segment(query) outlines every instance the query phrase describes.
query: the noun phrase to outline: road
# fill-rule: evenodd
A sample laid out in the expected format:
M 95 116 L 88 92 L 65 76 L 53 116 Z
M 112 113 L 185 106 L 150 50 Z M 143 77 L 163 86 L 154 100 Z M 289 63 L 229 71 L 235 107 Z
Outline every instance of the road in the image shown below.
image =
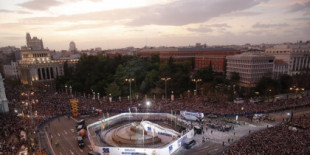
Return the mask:
M 182 148 L 176 151 L 173 155 L 184 155 L 189 154 L 193 155 L 210 154 L 217 154 L 222 152 L 224 148 L 233 142 L 228 142 L 228 138 L 236 140 L 249 135 L 249 130 L 251 130 L 251 133 L 267 128 L 267 124 L 270 127 L 282 121 L 283 118 L 288 118 L 287 113 L 293 110 L 289 110 L 287 111 L 274 113 L 268 115 L 277 120 L 274 122 L 251 122 L 247 118 L 243 117 L 239 117 L 239 120 L 246 122 L 245 125 L 235 125 L 234 130 L 227 132 L 223 132 L 215 130 L 208 129 L 203 135 L 197 135 L 193 138 L 197 143 L 192 149 L 188 150 Z M 87 137 L 84 137 L 85 147 L 81 149 L 78 147 L 77 138 L 77 132 L 75 128 L 76 122 L 75 118 L 61 117 L 59 119 L 55 119 L 45 126 L 46 136 L 48 140 L 48 144 L 53 155 L 84 155 L 91 151 L 91 147 L 89 141 Z M 304 108 L 300 109 L 294 110 L 294 117 L 310 113 L 310 108 Z M 85 119 L 86 125 L 90 124 L 99 120 L 100 116 L 94 117 L 84 117 L 76 120 Z M 202 137 L 208 138 L 206 142 L 202 142 Z M 59 146 L 54 145 L 57 140 L 59 142 Z
M 91 151 L 91 147 L 88 139 L 87 136 L 84 138 L 85 147 L 81 149 L 78 147 L 77 136 L 77 132 L 75 127 L 76 123 L 76 119 L 70 117 L 70 118 L 64 116 L 54 120 L 45 126 L 46 135 L 45 135 L 48 140 L 48 144 L 53 155 L 84 155 Z M 93 122 L 97 121 L 100 117 L 93 117 L 91 118 L 85 118 L 85 121 L 86 125 Z M 58 141 L 60 145 L 56 146 L 55 142 Z

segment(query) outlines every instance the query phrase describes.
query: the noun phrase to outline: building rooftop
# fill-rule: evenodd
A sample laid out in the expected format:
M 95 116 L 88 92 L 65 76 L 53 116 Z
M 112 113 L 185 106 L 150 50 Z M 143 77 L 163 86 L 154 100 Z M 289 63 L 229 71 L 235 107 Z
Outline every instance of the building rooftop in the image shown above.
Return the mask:
M 276 59 L 274 63 L 277 65 L 288 65 L 285 61 L 280 59 Z
M 234 59 L 239 58 L 237 59 L 244 58 L 250 58 L 248 59 L 253 58 L 264 58 L 268 57 L 270 58 L 274 58 L 274 56 L 266 55 L 258 53 L 244 53 L 235 55 L 231 56 L 227 56 L 227 58 L 232 58 Z

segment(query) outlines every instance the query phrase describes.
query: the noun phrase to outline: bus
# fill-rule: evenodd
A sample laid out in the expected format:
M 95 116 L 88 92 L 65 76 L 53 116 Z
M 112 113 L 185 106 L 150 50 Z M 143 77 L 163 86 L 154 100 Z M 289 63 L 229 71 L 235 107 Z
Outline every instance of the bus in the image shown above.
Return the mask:
M 185 120 L 196 121 L 200 121 L 204 118 L 204 114 L 203 113 L 195 112 L 181 111 L 180 110 L 181 117 L 185 119 Z

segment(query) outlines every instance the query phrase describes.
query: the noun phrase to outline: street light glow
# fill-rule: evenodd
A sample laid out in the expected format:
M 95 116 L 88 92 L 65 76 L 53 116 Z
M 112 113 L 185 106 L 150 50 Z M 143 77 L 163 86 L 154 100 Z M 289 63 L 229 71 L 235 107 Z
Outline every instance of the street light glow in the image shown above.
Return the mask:
M 147 101 L 146 104 L 148 106 L 150 106 L 151 102 L 149 101 Z

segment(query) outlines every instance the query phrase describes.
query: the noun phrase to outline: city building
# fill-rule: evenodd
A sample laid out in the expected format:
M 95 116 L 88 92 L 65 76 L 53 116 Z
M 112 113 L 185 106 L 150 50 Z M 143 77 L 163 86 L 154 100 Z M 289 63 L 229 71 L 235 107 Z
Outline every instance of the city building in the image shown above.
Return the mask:
M 30 48 L 25 49 L 26 48 L 22 48 L 21 53 L 21 59 L 18 63 L 18 70 L 20 77 L 21 82 L 24 84 L 28 84 L 33 85 L 45 83 L 52 83 L 57 76 L 61 76 L 64 75 L 64 71 L 63 67 L 65 62 L 72 63 L 76 63 L 78 62 L 78 58 L 74 57 L 73 59 L 68 58 L 64 59 L 61 58 L 63 57 L 57 57 L 59 58 L 55 59 L 50 55 L 54 52 L 52 52 L 47 49 L 41 48 L 43 49 L 35 49 L 31 48 L 33 46 L 31 45 L 30 44 Z M 28 37 L 28 32 L 27 34 L 27 39 Z M 27 42 L 27 47 L 28 45 L 28 40 Z M 43 46 L 43 43 L 41 39 L 42 44 Z
M 240 79 L 240 85 L 246 87 L 254 87 L 257 82 L 263 77 L 265 76 L 267 77 L 271 77 L 273 71 L 274 61 L 274 56 L 272 56 L 264 55 L 256 53 L 244 53 L 240 54 L 231 56 L 227 56 L 227 68 L 226 73 L 227 79 L 230 79 L 233 72 L 239 73 Z
M 69 45 L 69 52 L 76 52 L 77 50 L 75 42 L 71 41 Z
M 9 112 L 8 103 L 8 101 L 6 97 L 4 85 L 3 79 L 1 73 L 0 75 L 0 113 L 4 113 Z
M 30 34 L 28 32 L 26 35 L 26 40 L 27 48 L 31 50 L 43 50 L 44 48 L 42 39 L 39 39 L 36 37 L 31 38 Z
M 102 50 L 102 48 L 100 47 L 96 47 L 95 50 L 97 52 L 101 52 Z
M 171 58 L 173 58 L 174 62 L 194 61 L 195 67 L 194 69 L 197 70 L 207 67 L 210 65 L 212 65 L 213 70 L 217 72 L 225 72 L 226 61 L 226 57 L 230 55 L 240 54 L 241 52 L 237 50 L 230 48 L 212 47 L 208 48 L 203 46 L 202 47 L 198 46 L 200 47 L 185 47 L 181 48 L 169 47 L 151 48 L 147 48 L 137 51 L 137 55 L 141 57 L 150 57 L 153 55 L 159 55 L 161 61 L 167 61 Z
M 307 42 L 289 43 L 277 45 L 271 48 L 269 48 L 265 50 L 265 54 L 275 56 L 276 59 L 278 59 L 282 60 L 288 64 L 288 73 L 289 75 L 293 75 L 297 74 L 306 69 L 310 69 L 310 41 L 307 41 Z
M 7 78 L 18 79 L 19 77 L 18 67 L 18 63 L 16 62 L 10 61 L 12 62 L 8 65 L 3 65 L 4 77 Z
M 278 79 L 283 75 L 288 74 L 288 70 L 289 66 L 285 61 L 276 59 L 274 63 L 273 73 L 273 77 L 274 79 Z
M 35 82 L 48 82 L 53 81 L 56 77 L 64 74 L 63 72 L 63 68 L 62 64 L 53 61 L 51 58 L 49 50 L 22 50 L 21 52 L 22 56 L 22 60 L 19 61 L 19 65 L 20 79 L 23 84 L 32 84 Z

